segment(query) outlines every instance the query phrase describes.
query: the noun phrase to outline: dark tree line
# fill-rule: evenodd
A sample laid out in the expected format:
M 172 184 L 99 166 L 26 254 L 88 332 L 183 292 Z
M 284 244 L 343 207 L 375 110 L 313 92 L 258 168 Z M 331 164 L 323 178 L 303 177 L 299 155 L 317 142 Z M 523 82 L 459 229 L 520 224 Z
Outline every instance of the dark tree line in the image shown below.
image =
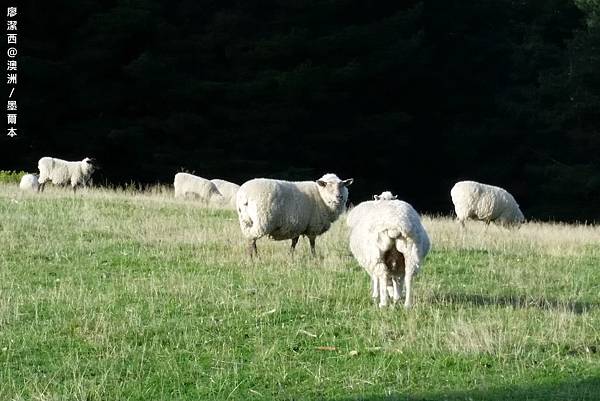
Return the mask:
M 528 218 L 600 220 L 600 20 L 600 6 L 595 0 L 476 0 L 398 1 L 320 0 L 171 1 L 157 0 L 66 0 L 49 2 L 19 1 L 19 30 L 18 137 L 0 139 L 0 169 L 35 170 L 38 158 L 49 155 L 73 160 L 94 155 L 104 167 L 95 180 L 112 184 L 168 182 L 182 168 L 210 178 L 219 177 L 239 182 L 258 176 L 313 180 L 328 171 L 356 179 L 350 195 L 357 201 L 389 188 L 424 212 L 450 212 L 449 189 L 457 179 L 473 179 L 505 187 L 515 194 Z

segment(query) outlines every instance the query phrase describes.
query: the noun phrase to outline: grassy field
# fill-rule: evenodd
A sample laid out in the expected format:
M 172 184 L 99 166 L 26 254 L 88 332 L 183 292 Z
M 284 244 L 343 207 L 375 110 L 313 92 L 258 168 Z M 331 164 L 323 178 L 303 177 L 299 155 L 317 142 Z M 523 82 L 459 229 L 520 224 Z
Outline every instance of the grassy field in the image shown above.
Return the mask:
M 530 223 L 515 232 L 471 222 L 464 233 L 450 218 L 424 218 L 433 246 L 414 288 L 414 308 L 406 312 L 402 307 L 381 310 L 371 303 L 368 276 L 349 255 L 345 225 L 341 221 L 317 241 L 318 257 L 313 259 L 303 238 L 293 260 L 288 253 L 289 242 L 258 241 L 260 259 L 248 260 L 234 211 L 203 208 L 193 202 L 174 200 L 167 191 L 135 192 L 87 190 L 77 194 L 50 188 L 41 195 L 23 196 L 14 186 L 0 185 L 0 400 L 432 400 L 600 400 L 600 227 Z

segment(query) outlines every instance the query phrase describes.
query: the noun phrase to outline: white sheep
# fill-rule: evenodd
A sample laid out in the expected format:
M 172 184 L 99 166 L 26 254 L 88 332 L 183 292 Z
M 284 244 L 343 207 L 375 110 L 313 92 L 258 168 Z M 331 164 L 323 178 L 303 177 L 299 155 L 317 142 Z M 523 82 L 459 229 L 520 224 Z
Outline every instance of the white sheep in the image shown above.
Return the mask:
M 24 191 L 28 191 L 37 192 L 39 189 L 39 185 L 38 176 L 34 174 L 26 174 L 21 178 L 19 186 L 20 190 Z
M 397 196 L 392 194 L 390 191 L 385 191 L 378 195 L 373 195 L 373 199 L 376 200 L 396 200 L 397 198 Z
M 93 159 L 87 157 L 80 161 L 66 161 L 61 159 L 49 157 L 43 157 L 38 161 L 40 191 L 44 190 L 46 181 L 50 181 L 56 185 L 66 185 L 70 184 L 75 193 L 77 186 L 86 186 L 96 168 Z
M 175 175 L 174 180 L 174 189 L 175 197 L 193 197 L 198 199 L 202 202 L 218 206 L 223 206 L 225 202 L 224 198 L 217 188 L 216 185 L 209 180 L 201 177 L 186 173 L 180 172 Z
M 469 218 L 484 221 L 488 224 L 493 221 L 505 226 L 519 225 L 524 222 L 524 216 L 513 196 L 508 192 L 502 188 L 472 181 L 460 181 L 455 184 L 451 190 L 451 197 L 454 205 L 457 218 L 463 227 L 465 220 Z
M 225 180 L 217 179 L 212 179 L 211 182 L 213 182 L 217 188 L 220 193 L 222 194 L 227 205 L 233 209 L 237 208 L 236 207 L 236 199 L 237 191 L 239 190 L 240 186 L 234 183 Z
M 238 191 L 236 203 L 241 230 L 244 236 L 249 239 L 250 256 L 257 254 L 256 241 L 265 235 L 275 240 L 291 240 L 291 252 L 293 252 L 300 236 L 307 236 L 309 240 L 312 254 L 315 255 L 315 242 L 317 236 L 323 234 L 345 209 L 348 193 L 347 187 L 352 184 L 353 179 L 340 180 L 335 174 L 326 174 L 318 180 L 297 182 L 260 178 L 251 180 L 243 184 Z
M 350 250 L 358 262 L 370 275 L 372 282 L 372 297 L 379 300 L 379 307 L 387 306 L 388 290 L 388 284 L 391 280 L 393 291 L 392 295 L 395 302 L 400 299 L 402 286 L 404 283 L 405 297 L 404 307 L 409 308 L 411 304 L 411 289 L 412 277 L 419 272 L 424 259 L 430 248 L 430 241 L 417 213 L 409 203 L 395 200 L 378 200 L 362 202 L 348 214 L 346 222 L 350 229 Z

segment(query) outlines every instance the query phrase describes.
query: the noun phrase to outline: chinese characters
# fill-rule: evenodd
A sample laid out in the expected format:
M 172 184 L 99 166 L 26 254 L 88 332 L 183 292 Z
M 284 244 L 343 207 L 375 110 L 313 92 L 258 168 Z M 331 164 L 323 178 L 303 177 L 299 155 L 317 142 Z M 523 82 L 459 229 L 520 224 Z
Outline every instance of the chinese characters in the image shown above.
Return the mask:
M 7 111 L 7 134 L 10 138 L 17 136 L 17 103 L 15 93 L 17 82 L 17 36 L 18 38 L 17 29 L 17 7 L 7 7 L 6 35 L 7 39 L 7 53 L 6 76 L 9 92 L 6 109 Z

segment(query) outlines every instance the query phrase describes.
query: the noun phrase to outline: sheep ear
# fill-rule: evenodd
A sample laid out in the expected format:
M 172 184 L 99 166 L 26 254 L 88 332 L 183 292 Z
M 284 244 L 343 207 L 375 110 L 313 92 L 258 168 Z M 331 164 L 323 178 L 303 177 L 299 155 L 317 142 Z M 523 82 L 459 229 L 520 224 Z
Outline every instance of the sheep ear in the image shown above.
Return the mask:
M 397 200 L 397 195 L 394 195 L 392 198 L 392 200 Z
M 373 199 L 375 200 L 379 200 L 379 196 L 377 195 L 373 195 Z
M 342 182 L 345 187 L 346 187 L 350 186 L 353 182 L 353 178 L 348 179 L 342 181 Z
M 327 182 L 326 182 L 322 180 L 318 180 L 316 181 L 319 186 L 324 187 L 327 185 Z

